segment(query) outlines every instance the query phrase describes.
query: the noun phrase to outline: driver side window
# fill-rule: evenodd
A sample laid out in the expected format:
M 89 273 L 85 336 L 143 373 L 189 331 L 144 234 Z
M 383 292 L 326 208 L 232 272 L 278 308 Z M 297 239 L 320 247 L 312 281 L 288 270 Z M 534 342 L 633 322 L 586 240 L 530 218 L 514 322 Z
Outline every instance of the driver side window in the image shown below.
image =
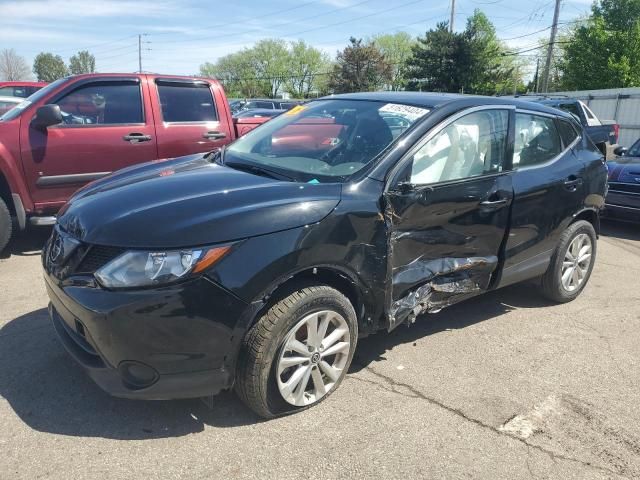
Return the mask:
M 444 128 L 418 150 L 413 157 L 411 173 L 411 184 L 429 184 L 474 177 L 501 171 L 505 162 L 508 133 L 509 115 L 508 110 L 484 110 L 468 114 L 458 119 Z
M 96 82 L 84 85 L 59 98 L 55 103 L 60 107 L 63 119 L 63 124 L 78 126 L 83 125 L 102 125 L 135 124 L 144 123 L 140 87 L 136 82 Z

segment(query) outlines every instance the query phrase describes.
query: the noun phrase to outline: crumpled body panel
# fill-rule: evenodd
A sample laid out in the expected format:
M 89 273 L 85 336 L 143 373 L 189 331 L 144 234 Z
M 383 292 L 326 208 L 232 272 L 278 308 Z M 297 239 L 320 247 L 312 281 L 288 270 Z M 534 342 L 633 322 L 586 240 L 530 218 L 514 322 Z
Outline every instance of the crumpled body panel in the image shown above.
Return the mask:
M 436 311 L 453 302 L 460 296 L 474 293 L 485 289 L 491 273 L 495 268 L 498 261 L 498 257 L 474 257 L 470 258 L 446 258 L 431 260 L 419 258 L 404 267 L 397 268 L 393 275 L 394 289 L 401 285 L 412 285 L 421 279 L 429 279 L 426 283 L 393 302 L 389 311 L 390 324 L 398 324 L 406 320 L 413 322 L 418 315 L 432 311 Z

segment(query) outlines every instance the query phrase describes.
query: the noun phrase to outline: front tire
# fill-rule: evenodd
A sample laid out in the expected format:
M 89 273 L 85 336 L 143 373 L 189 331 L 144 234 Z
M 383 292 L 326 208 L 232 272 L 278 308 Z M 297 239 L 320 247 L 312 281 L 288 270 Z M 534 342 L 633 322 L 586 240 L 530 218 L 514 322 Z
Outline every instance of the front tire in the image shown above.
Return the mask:
M 2 252 L 9 242 L 11 238 L 13 229 L 12 218 L 8 207 L 4 200 L 0 198 L 0 253 Z
M 587 284 L 592 272 L 595 262 L 597 246 L 597 237 L 593 225 L 586 221 L 580 220 L 570 225 L 561 236 L 560 240 L 547 271 L 543 276 L 541 284 L 543 294 L 552 301 L 560 303 L 567 303 L 578 297 Z
M 242 401 L 260 416 L 268 418 L 300 411 L 320 403 L 338 388 L 351 363 L 357 342 L 358 332 L 357 318 L 353 307 L 348 299 L 338 291 L 326 285 L 319 285 L 298 289 L 276 303 L 265 313 L 249 331 L 244 339 L 239 358 L 235 389 Z

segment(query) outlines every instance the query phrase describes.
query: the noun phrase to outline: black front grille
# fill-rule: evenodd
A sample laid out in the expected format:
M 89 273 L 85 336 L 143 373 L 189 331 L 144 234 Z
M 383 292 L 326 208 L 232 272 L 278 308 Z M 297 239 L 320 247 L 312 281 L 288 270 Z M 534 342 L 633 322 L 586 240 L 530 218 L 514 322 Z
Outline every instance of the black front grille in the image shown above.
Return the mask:
M 126 251 L 122 248 L 94 245 L 89 247 L 88 250 L 84 255 L 79 265 L 75 268 L 73 273 L 79 274 L 82 273 L 93 273 Z

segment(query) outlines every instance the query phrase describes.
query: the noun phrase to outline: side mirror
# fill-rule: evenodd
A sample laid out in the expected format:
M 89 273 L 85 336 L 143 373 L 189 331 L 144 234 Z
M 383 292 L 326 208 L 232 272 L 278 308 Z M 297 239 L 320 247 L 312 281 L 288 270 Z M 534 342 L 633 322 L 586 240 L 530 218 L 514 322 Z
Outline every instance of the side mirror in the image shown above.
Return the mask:
M 31 123 L 34 128 L 41 129 L 46 129 L 47 127 L 59 124 L 63 122 L 61 111 L 59 106 L 54 104 L 50 104 L 37 108 L 36 114 Z
M 614 149 L 614 154 L 621 157 L 627 155 L 629 151 L 628 148 L 620 146 L 619 146 Z

